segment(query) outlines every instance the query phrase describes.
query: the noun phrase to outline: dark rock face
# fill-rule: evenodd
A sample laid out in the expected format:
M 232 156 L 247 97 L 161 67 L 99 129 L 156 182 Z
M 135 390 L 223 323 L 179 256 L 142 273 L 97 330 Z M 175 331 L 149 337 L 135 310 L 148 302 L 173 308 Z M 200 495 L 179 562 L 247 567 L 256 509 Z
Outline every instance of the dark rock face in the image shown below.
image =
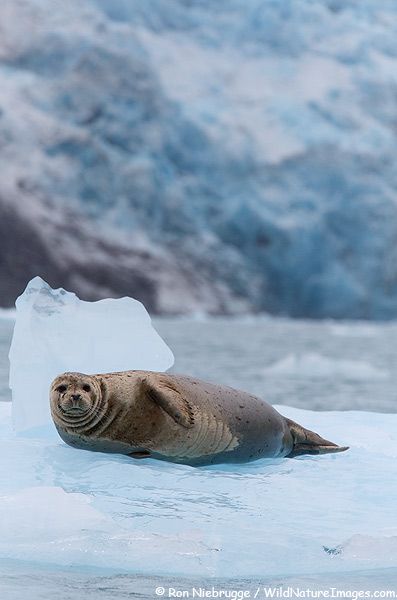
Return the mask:
M 167 255 L 163 250 L 134 247 L 115 234 L 110 235 L 108 230 L 101 231 L 100 227 L 79 213 L 63 210 L 48 201 L 44 202 L 31 197 L 25 197 L 23 202 L 5 202 L 0 199 L 0 305 L 12 306 L 16 298 L 24 289 L 31 278 L 39 273 L 53 288 L 60 287 L 76 292 L 80 298 L 92 301 L 108 297 L 130 296 L 140 300 L 152 314 L 181 314 L 202 309 L 215 314 L 229 312 L 239 301 L 238 296 L 234 297 L 215 282 L 211 282 L 211 273 L 202 266 L 192 271 L 190 260 L 184 262 L 182 256 L 178 263 L 171 253 Z
M 51 239 L 45 239 L 37 229 L 37 225 L 9 206 L 0 204 L 0 237 L 1 241 L 0 264 L 0 297 L 2 306 L 10 306 L 24 289 L 27 282 L 38 273 L 53 287 L 61 287 L 78 291 L 82 298 L 88 300 L 96 300 L 102 297 L 112 297 L 131 295 L 143 302 L 148 309 L 154 312 L 158 311 L 156 283 L 150 275 L 151 267 L 160 267 L 152 257 L 132 252 L 92 237 L 87 237 L 87 232 L 76 223 L 65 224 L 51 232 Z M 74 250 L 69 254 L 63 250 L 69 246 Z M 86 259 L 87 248 L 92 259 Z

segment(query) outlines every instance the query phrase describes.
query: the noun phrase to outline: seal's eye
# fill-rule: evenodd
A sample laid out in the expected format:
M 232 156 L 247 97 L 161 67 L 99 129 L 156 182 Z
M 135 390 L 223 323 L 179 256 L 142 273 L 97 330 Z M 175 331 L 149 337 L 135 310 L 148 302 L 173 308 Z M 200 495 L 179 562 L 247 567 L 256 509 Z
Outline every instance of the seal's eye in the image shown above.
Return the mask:
M 66 391 L 67 387 L 66 385 L 61 385 L 57 387 L 56 390 L 57 391 L 60 393 L 64 393 Z
M 82 389 L 86 392 L 90 392 L 91 390 L 91 389 L 90 385 L 86 384 L 84 384 Z

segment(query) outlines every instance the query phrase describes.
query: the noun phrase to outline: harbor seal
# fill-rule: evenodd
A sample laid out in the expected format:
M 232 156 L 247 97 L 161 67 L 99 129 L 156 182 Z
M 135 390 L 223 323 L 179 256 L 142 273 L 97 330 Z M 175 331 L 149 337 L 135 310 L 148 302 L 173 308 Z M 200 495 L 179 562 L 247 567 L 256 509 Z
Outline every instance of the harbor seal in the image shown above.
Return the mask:
M 146 371 L 129 371 L 108 374 L 88 375 L 80 373 L 65 373 L 57 377 L 51 385 L 50 398 L 52 418 L 62 439 L 71 446 L 89 450 L 124 454 L 134 458 L 150 457 L 190 465 L 203 465 L 219 463 L 238 463 L 272 457 L 293 457 L 304 454 L 319 454 L 342 451 L 347 449 L 326 440 L 284 417 L 265 401 L 248 393 L 186 376 Z

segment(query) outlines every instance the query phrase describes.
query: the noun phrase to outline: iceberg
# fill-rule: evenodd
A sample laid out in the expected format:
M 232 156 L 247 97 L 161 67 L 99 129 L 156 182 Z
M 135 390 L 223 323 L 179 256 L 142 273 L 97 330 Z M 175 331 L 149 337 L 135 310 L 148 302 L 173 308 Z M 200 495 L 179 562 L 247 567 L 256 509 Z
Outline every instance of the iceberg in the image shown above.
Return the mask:
M 389 376 L 388 372 L 363 361 L 331 358 L 315 353 L 307 353 L 302 355 L 290 354 L 279 360 L 264 369 L 265 374 L 271 376 L 279 376 L 295 378 L 311 378 L 318 379 L 338 377 L 342 379 L 354 381 L 379 380 L 386 380 Z
M 174 359 L 171 351 L 152 326 L 149 314 L 141 303 L 131 298 L 109 299 L 92 302 L 81 301 L 75 294 L 61 289 L 53 290 L 41 277 L 36 277 L 28 283 L 25 291 L 16 301 L 16 321 L 10 351 L 10 387 L 12 391 L 14 428 L 19 431 L 41 428 L 41 432 L 56 433 L 50 416 L 48 392 L 51 381 L 59 374 L 68 371 L 77 371 L 89 374 L 136 369 L 163 371 L 171 367 Z
M 55 439 L 42 437 L 17 437 L 11 427 L 11 405 L 0 402 L 0 513 L 1 517 L 0 562 L 10 560 L 60 569 L 67 567 L 128 574 L 216 577 L 272 577 L 310 574 L 324 577 L 328 574 L 338 574 L 397 567 L 397 531 L 395 520 L 396 480 L 389 475 L 394 472 L 397 455 L 397 415 L 359 412 L 314 412 L 282 406 L 277 407 L 285 415 L 337 441 L 348 441 L 352 449 L 344 454 L 292 459 L 262 460 L 244 465 L 226 465 L 197 468 L 152 460 L 134 461 L 127 457 L 76 450 Z
M 13 309 L 8 309 L 0 308 L 0 320 L 6 320 L 13 321 L 15 318 L 15 310 Z
M 397 569 L 397 530 L 395 522 L 397 483 L 393 477 L 397 456 L 397 415 L 362 412 L 318 412 L 276 405 L 282 414 L 339 443 L 348 443 L 351 450 L 339 455 L 307 456 L 294 459 L 264 459 L 246 464 L 194 467 L 147 459 L 136 462 L 129 457 L 78 450 L 65 445 L 57 435 L 50 435 L 47 388 L 50 379 L 59 371 L 77 369 L 87 372 L 131 368 L 166 369 L 172 365 L 173 354 L 150 325 L 150 318 L 141 304 L 129 298 L 88 303 L 63 290 L 53 290 L 40 278 L 33 279 L 17 303 L 16 325 L 10 353 L 13 403 L 0 403 L 0 564 L 28 565 L 42 569 L 78 569 L 88 572 L 159 576 L 218 578 L 290 577 L 309 575 L 320 579 L 345 573 L 384 572 L 386 568 Z

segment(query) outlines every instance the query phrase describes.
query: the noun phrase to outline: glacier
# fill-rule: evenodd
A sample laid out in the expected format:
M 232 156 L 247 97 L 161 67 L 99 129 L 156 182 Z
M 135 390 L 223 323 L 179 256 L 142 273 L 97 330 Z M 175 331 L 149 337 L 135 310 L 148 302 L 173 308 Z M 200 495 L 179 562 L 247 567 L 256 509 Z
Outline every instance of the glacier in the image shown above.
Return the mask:
M 318 0 L 286 1 L 204 0 L 91 0 L 82 4 L 48 0 L 5 0 L 1 3 L 0 78 L 0 158 L 7 167 L 0 183 L 0 228 L 3 259 L 0 281 L 0 304 L 8 307 L 41 263 L 43 276 L 54 286 L 74 288 L 84 300 L 128 294 L 141 299 L 152 312 L 173 314 L 200 311 L 218 314 L 266 311 L 295 317 L 389 319 L 397 316 L 396 251 L 397 199 L 395 110 L 397 59 L 396 4 L 389 0 Z M 9 268 L 16 250 L 27 255 L 14 269 Z

